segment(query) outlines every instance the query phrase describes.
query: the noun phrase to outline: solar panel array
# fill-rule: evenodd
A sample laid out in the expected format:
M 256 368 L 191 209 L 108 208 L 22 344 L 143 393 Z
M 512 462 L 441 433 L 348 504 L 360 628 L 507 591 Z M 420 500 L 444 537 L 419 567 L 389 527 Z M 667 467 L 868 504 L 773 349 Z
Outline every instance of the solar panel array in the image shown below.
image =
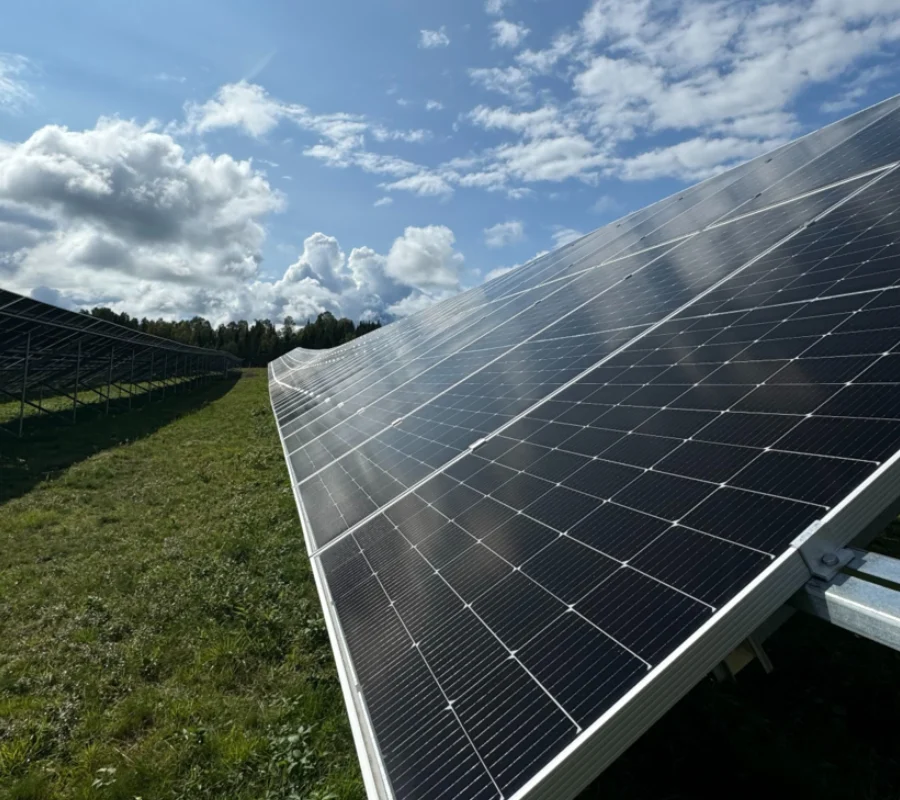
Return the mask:
M 782 595 L 803 581 L 794 540 L 816 522 L 844 524 L 877 514 L 893 486 L 900 434 L 900 102 L 896 97 L 629 216 L 488 283 L 332 351 L 292 352 L 270 366 L 271 395 L 371 794 L 404 798 L 484 798 L 571 793 L 592 776 L 578 754 L 604 750 L 607 762 L 682 693 Z M 656 698 L 638 717 L 642 696 Z
M 141 385 L 161 387 L 170 382 L 220 372 L 240 364 L 240 359 L 225 352 L 191 346 L 154 336 L 81 313 L 71 311 L 0 289 L 0 400 L 13 400 L 38 409 L 40 397 L 60 395 L 73 398 L 73 406 L 84 403 L 78 398 L 91 393 L 108 396 L 110 386 L 119 386 L 125 394 L 134 394 Z

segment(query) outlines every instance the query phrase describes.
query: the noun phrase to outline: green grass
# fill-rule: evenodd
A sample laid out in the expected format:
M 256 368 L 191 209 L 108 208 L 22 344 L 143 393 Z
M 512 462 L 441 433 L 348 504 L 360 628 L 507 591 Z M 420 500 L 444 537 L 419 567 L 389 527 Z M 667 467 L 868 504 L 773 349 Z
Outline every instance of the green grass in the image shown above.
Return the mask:
M 0 440 L 0 445 L 0 620 L 0 798 L 359 798 L 363 794 L 344 708 L 278 440 L 267 401 L 265 371 L 259 370 L 122 415 L 83 421 L 74 426 L 48 420 L 23 441 Z
M 249 370 L 237 382 L 224 381 L 111 417 L 86 412 L 77 425 L 49 417 L 29 420 L 30 436 L 0 441 L 0 798 L 230 799 L 363 798 L 358 767 L 267 396 L 264 370 Z M 766 644 L 777 669 L 771 676 L 751 664 L 733 686 L 702 682 L 586 791 L 582 798 L 697 798 L 767 794 L 877 800 L 900 797 L 900 654 L 798 614 Z M 900 556 L 900 526 L 895 526 L 875 547 Z

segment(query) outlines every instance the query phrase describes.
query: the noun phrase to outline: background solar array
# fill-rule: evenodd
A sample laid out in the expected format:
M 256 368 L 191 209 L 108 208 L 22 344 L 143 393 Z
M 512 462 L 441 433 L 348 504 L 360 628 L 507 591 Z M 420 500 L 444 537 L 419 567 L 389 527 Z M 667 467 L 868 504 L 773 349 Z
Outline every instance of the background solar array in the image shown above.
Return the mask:
M 102 394 L 110 384 L 159 383 L 229 369 L 239 365 L 240 359 L 226 352 L 190 346 L 144 333 L 85 314 L 64 309 L 0 289 L 0 398 L 28 402 L 39 391 L 77 398 L 79 390 Z
M 875 471 L 900 445 L 900 174 L 892 170 L 900 150 L 895 99 L 622 220 L 498 280 L 334 352 L 285 358 L 271 369 L 273 402 L 307 521 L 310 546 L 322 568 L 393 792 L 398 798 L 509 797 L 783 552 L 793 539 Z

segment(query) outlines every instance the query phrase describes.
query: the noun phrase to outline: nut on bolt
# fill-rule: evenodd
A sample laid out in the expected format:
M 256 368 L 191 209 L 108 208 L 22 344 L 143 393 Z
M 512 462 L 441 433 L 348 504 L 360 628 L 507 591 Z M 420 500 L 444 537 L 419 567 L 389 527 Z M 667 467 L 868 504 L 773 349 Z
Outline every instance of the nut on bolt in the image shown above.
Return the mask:
M 829 552 L 822 555 L 820 560 L 822 564 L 828 567 L 833 567 L 839 564 L 839 559 L 837 555 Z

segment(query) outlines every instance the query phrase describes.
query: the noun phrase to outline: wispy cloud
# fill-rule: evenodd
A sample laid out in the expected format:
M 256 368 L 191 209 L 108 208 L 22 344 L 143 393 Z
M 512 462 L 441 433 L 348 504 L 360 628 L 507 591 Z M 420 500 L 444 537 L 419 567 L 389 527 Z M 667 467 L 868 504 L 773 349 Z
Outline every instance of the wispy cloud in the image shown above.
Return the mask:
M 34 101 L 34 97 L 25 81 L 25 76 L 33 70 L 32 62 L 22 55 L 0 52 L 0 108 L 13 113 L 19 112 Z
M 183 84 L 188 79 L 184 76 L 170 74 L 166 72 L 161 72 L 154 75 L 154 80 L 161 82 L 167 82 Z

